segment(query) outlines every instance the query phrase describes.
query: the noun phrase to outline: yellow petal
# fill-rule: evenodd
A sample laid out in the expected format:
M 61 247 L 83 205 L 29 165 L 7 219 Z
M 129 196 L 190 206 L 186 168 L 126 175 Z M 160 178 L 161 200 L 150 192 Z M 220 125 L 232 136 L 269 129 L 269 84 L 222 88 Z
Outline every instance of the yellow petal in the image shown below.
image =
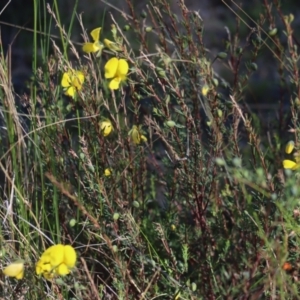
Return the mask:
M 96 48 L 94 43 L 85 43 L 82 48 L 83 51 L 87 53 L 92 53 L 97 51 L 97 48 Z
M 126 60 L 124 59 L 119 59 L 119 61 L 117 71 L 117 76 L 122 77 L 126 77 L 127 74 L 129 69 L 129 66 Z
M 95 42 L 99 41 L 100 37 L 100 35 L 101 27 L 100 27 L 98 28 L 97 28 L 91 31 L 91 33 L 90 33 L 94 41 Z
M 84 52 L 89 53 L 101 52 L 100 53 L 100 55 L 104 46 L 99 42 L 95 42 L 93 43 L 85 43 L 82 48 Z
M 77 258 L 77 255 L 75 249 L 70 245 L 65 245 L 64 248 L 64 264 L 69 268 L 73 268 L 75 266 Z
M 65 88 L 70 86 L 70 81 L 71 83 L 69 72 L 65 72 L 63 75 L 61 83 L 62 87 L 63 87 Z
M 115 57 L 113 57 L 106 63 L 104 68 L 105 70 L 105 78 L 109 79 L 115 77 L 118 69 L 119 60 Z
M 117 77 L 113 79 L 112 79 L 109 84 L 109 88 L 112 90 L 116 90 L 119 89 L 120 81 L 121 83 L 121 78 Z
M 65 94 L 73 98 L 74 98 L 74 96 L 76 92 L 76 88 L 72 86 L 70 87 L 66 90 Z
M 24 268 L 19 274 L 14 277 L 19 280 L 23 279 L 24 275 Z
M 56 272 L 57 274 L 62 276 L 66 275 L 70 273 L 70 271 L 66 265 L 64 264 L 62 264 L 58 266 L 56 270 Z
M 106 47 L 113 51 L 122 51 L 121 47 L 116 43 L 107 39 L 104 39 L 104 43 Z
M 290 141 L 286 144 L 285 151 L 288 155 L 289 154 L 293 151 L 295 145 L 294 141 Z
M 141 141 L 146 142 L 147 142 L 147 138 L 143 135 L 141 135 Z
M 62 244 L 58 244 L 50 247 L 41 255 L 44 256 L 49 256 L 50 258 L 50 264 L 53 266 L 51 267 L 55 267 L 63 263 L 64 259 L 64 247 Z
M 283 165 L 284 169 L 294 169 L 297 165 L 294 161 L 288 160 L 283 160 Z
M 3 272 L 6 276 L 13 277 L 15 277 L 17 279 L 22 279 L 24 276 L 24 262 L 13 262 L 4 269 Z

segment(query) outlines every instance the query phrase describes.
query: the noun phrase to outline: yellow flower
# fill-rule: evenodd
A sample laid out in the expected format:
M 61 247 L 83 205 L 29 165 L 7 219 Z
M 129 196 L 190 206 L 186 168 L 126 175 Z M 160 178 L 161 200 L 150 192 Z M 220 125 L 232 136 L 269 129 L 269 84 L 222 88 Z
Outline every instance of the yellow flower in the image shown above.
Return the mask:
M 70 71 L 64 73 L 62 79 L 61 84 L 65 91 L 65 94 L 73 98 L 74 98 L 76 92 L 82 89 L 82 85 L 84 82 L 84 75 L 81 71 L 69 70 Z
M 24 276 L 24 261 L 20 260 L 15 262 L 14 262 L 8 265 L 3 271 L 3 272 L 6 276 L 13 277 L 14 277 L 19 280 L 23 278 Z
M 121 82 L 126 80 L 128 71 L 129 71 L 129 67 L 127 61 L 124 59 L 119 59 L 115 57 L 112 57 L 105 65 L 105 78 L 108 79 L 112 79 L 109 84 L 109 88 L 113 90 L 117 90 L 118 89 Z
M 84 44 L 82 48 L 84 52 L 89 53 L 97 53 L 96 57 L 100 56 L 104 47 L 104 46 L 100 41 L 100 33 L 102 28 L 100 27 L 97 28 L 91 31 L 91 33 L 90 33 L 94 42 L 92 43 L 89 42 Z M 113 42 L 107 39 L 104 39 L 104 42 L 105 46 L 111 50 L 115 51 L 119 51 L 121 50 L 116 43 Z
M 58 275 L 63 276 L 69 274 L 71 269 L 76 265 L 77 256 L 75 250 L 72 246 L 68 245 L 57 244 L 50 247 L 43 253 L 36 265 L 36 275 L 42 275 L 48 280 L 52 279 L 53 277 Z
M 147 142 L 147 138 L 143 135 L 143 132 L 140 126 L 133 125 L 132 129 L 130 130 L 128 134 L 131 138 L 134 144 L 140 144 L 142 142 Z
M 104 120 L 99 123 L 100 129 L 104 137 L 108 136 L 113 130 L 114 129 L 110 120 L 106 119 Z
M 283 160 L 283 167 L 284 169 L 288 169 L 295 170 L 300 168 L 300 158 L 299 153 L 294 153 L 295 161 L 289 160 Z M 286 146 L 285 148 L 285 152 L 288 154 L 292 153 L 292 150 L 293 152 L 295 146 L 294 141 L 289 141 Z
M 109 177 L 111 174 L 111 169 L 110 168 L 106 168 L 104 171 L 104 175 L 107 177 Z
M 90 33 L 94 42 L 92 43 L 85 43 L 82 48 L 84 52 L 89 53 L 97 53 L 97 56 L 100 56 L 102 52 L 103 47 L 104 47 L 102 43 L 100 41 L 100 35 L 101 27 L 100 27 L 91 31 L 91 33 Z

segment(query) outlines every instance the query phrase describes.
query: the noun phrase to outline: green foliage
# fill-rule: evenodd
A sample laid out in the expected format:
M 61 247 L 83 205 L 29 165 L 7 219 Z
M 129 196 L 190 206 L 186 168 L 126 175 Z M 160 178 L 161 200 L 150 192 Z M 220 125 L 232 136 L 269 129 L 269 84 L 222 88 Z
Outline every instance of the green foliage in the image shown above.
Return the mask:
M 300 92 L 298 65 L 299 55 L 293 37 L 293 14 L 284 15 L 277 1 L 272 6 L 265 3 L 262 9 L 266 13 L 262 18 L 255 10 L 251 19 L 241 8 L 236 6 L 236 26 L 227 30 L 227 35 L 220 43 L 216 54 L 205 44 L 206 27 L 199 13 L 190 11 L 180 0 L 180 16 L 172 11 L 167 0 L 152 1 L 140 15 L 134 14 L 133 1 L 127 0 L 131 15 L 126 15 L 126 26 L 111 15 L 112 28 L 102 28 L 103 34 L 113 36 L 113 41 L 103 39 L 106 48 L 99 42 L 100 24 L 93 24 L 98 37 L 90 43 L 86 34 L 86 25 L 78 18 L 89 53 L 85 53 L 70 39 L 78 2 L 70 13 L 72 21 L 68 29 L 65 25 L 56 0 L 51 8 L 44 2 L 34 1 L 34 40 L 33 75 L 28 95 L 15 95 L 10 82 L 10 71 L 1 52 L 0 74 L 2 107 L 0 122 L 1 149 L 0 262 L 2 268 L 19 258 L 25 260 L 25 276 L 20 283 L 2 276 L 4 297 L 32 299 L 190 299 L 273 299 L 295 299 L 299 293 L 297 269 L 300 261 L 298 248 L 300 207 L 299 175 L 296 170 L 283 170 L 283 160 L 298 164 L 298 115 Z M 76 268 L 70 275 L 47 282 L 35 275 L 35 265 L 41 253 L 53 243 L 71 244 L 77 250 L 78 260 Z M 260 91 L 255 91 L 255 86 L 263 87 L 267 105 L 279 104 L 270 116 L 254 103 L 261 100 Z M 265 83 L 261 72 L 265 67 L 261 60 L 271 60 L 277 81 Z M 53 21 L 59 30 L 59 42 L 39 33 L 49 33 Z M 296 152 L 287 151 L 291 157 L 285 157 L 284 150 L 286 142 L 293 139 Z M 21 107 L 15 107 L 16 99 L 29 109 L 27 116 L 21 113 Z

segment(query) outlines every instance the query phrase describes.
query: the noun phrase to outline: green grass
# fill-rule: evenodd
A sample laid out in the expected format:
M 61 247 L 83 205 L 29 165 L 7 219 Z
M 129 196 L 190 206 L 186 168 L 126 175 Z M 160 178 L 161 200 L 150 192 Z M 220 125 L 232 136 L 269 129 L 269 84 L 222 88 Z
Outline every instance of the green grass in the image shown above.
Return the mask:
M 262 9 L 270 12 L 264 21 L 256 20 L 256 31 L 247 30 L 245 37 L 237 31 L 241 16 L 247 25 L 251 20 L 238 8 L 236 27 L 219 45 L 220 53 L 213 55 L 203 41 L 206 31 L 201 18 L 181 4 L 182 15 L 179 20 L 173 15 L 166 0 L 158 0 L 156 6 L 150 4 L 147 13 L 140 15 L 130 9 L 132 15 L 127 17 L 128 27 L 124 28 L 112 18 L 113 28 L 102 28 L 101 40 L 115 35 L 123 50 L 117 53 L 105 49 L 100 57 L 83 53 L 81 47 L 70 39 L 74 23 L 78 22 L 86 39 L 90 39 L 86 27 L 76 15 L 77 2 L 71 14 L 71 26 L 66 28 L 57 1 L 48 9 L 45 2 L 34 1 L 33 72 L 28 95 L 15 95 L 10 82 L 10 71 L 2 53 L 0 72 L 2 111 L 7 130 L 1 129 L 1 175 L 3 179 L 0 210 L 0 269 L 18 259 L 25 259 L 25 277 L 20 281 L 0 275 L 2 296 L 6 299 L 130 299 L 294 299 L 298 297 L 299 233 L 299 179 L 297 171 L 283 170 L 282 159 L 293 159 L 298 149 L 298 114 L 300 94 L 298 63 L 299 55 L 293 35 L 293 23 L 290 15 L 284 16 L 276 0 L 272 7 L 265 4 Z M 35 275 L 35 264 L 46 248 L 57 243 L 72 244 L 78 255 L 76 267 L 69 275 L 48 281 Z M 277 106 L 268 116 L 252 108 L 248 99 L 255 99 L 255 88 L 249 89 L 249 81 L 256 76 L 265 85 L 260 73 L 265 66 L 257 62 L 264 56 L 273 58 L 274 90 L 279 90 L 276 99 L 266 94 Z M 126 83 L 119 90 L 111 91 L 104 76 L 104 64 L 115 55 L 129 62 L 130 70 Z M 86 80 L 74 99 L 65 95 L 61 83 L 62 75 L 70 68 L 82 71 Z M 148 141 L 135 145 L 129 135 L 133 125 L 139 126 Z M 105 138 L 98 123 L 105 118 L 110 120 L 115 129 Z M 289 138 L 295 140 L 296 150 L 291 154 L 285 154 L 284 147 Z M 15 104 L 16 99 L 25 106 L 30 107 L 28 116 L 24 116 Z M 49 37 L 53 23 L 57 28 L 59 39 Z M 272 37 L 267 34 L 269 26 L 278 28 L 278 34 Z M 107 167 L 112 170 L 111 176 L 103 175 Z M 30 128 L 24 131 L 25 120 L 30 121 Z M 102 25 L 101 18 L 98 24 L 93 24 L 91 30 Z M 230 74 L 225 79 L 221 74 Z

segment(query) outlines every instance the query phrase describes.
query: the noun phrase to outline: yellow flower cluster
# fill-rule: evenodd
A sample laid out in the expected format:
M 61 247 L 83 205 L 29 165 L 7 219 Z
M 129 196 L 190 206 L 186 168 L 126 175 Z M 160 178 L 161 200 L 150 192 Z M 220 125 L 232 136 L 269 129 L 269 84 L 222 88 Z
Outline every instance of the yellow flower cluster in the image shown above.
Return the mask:
M 66 245 L 58 244 L 50 247 L 42 254 L 39 260 L 36 265 L 36 275 L 43 275 L 47 280 L 51 280 L 53 278 L 57 276 L 64 276 L 70 273 L 71 269 L 75 266 L 77 258 L 76 251 L 71 245 Z M 3 272 L 6 276 L 13 277 L 19 280 L 24 277 L 24 261 L 20 260 L 12 263 L 5 268 Z
M 111 57 L 106 63 L 104 67 L 104 77 L 110 80 L 108 86 L 111 90 L 115 90 L 119 89 L 121 83 L 126 81 L 129 70 L 128 62 L 124 59 L 116 57 Z M 101 55 L 103 48 L 106 47 L 114 52 L 122 50 L 121 49 L 118 44 L 107 39 L 104 39 L 104 45 L 100 41 L 101 26 L 91 31 L 91 35 L 93 42 L 88 42 L 83 44 L 82 50 L 87 53 L 96 53 L 96 57 L 97 56 Z M 64 73 L 62 79 L 61 84 L 64 89 L 66 95 L 74 98 L 77 92 L 81 90 L 84 82 L 84 74 L 80 71 L 71 69 Z M 139 126 L 134 125 L 129 132 L 132 142 L 136 145 L 147 141 L 147 139 Z M 110 120 L 105 119 L 98 123 L 103 136 L 106 137 L 114 130 L 113 126 Z
M 107 39 L 104 39 L 104 45 L 100 42 L 100 33 L 102 28 L 100 27 L 91 31 L 91 33 L 90 33 L 94 42 L 92 43 L 84 43 L 83 47 L 82 48 L 84 52 L 89 53 L 97 53 L 97 56 L 100 56 L 105 45 L 107 48 L 113 51 L 119 51 L 121 50 L 116 43 L 113 42 Z
M 121 59 L 114 57 L 107 61 L 104 68 L 105 70 L 105 79 L 111 79 L 108 87 L 112 90 L 117 90 L 119 87 L 121 82 L 126 80 L 129 69 L 129 65 L 125 59 Z M 97 56 L 101 55 L 102 51 L 105 45 L 107 48 L 113 51 L 121 51 L 120 47 L 115 43 L 107 39 L 104 40 L 104 45 L 100 42 L 100 37 L 101 27 L 92 30 L 91 35 L 94 42 L 92 43 L 85 43 L 83 46 L 83 51 L 87 53 L 97 53 Z
M 115 56 L 107 61 L 104 67 L 105 73 L 105 78 L 110 79 L 109 86 L 110 90 L 116 90 L 120 88 L 120 83 L 126 81 L 129 68 L 128 62 L 124 59 L 120 59 Z M 77 92 L 81 90 L 84 82 L 84 74 L 80 71 L 70 69 L 64 73 L 61 81 L 61 85 L 63 88 L 66 95 L 74 98 Z M 100 37 L 101 27 L 91 30 L 91 36 L 94 42 L 88 42 L 83 44 L 82 50 L 87 53 L 96 53 L 97 57 L 101 55 L 103 48 L 106 47 L 111 50 L 115 52 L 121 50 L 117 43 L 104 38 L 104 45 L 100 41 Z

